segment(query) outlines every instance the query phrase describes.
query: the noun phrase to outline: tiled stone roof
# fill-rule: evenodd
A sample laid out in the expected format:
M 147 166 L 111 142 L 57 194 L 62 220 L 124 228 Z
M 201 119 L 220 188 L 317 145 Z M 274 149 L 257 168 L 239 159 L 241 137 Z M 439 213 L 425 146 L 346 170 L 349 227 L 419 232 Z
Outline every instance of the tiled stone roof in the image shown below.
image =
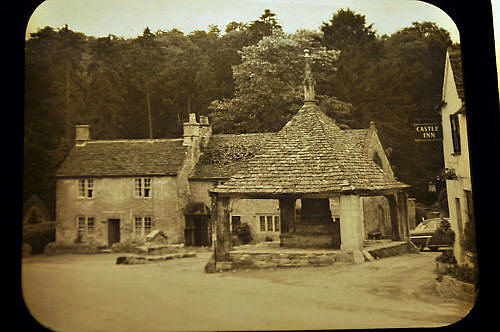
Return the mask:
M 227 179 L 248 165 L 248 160 L 261 151 L 267 142 L 274 137 L 276 133 L 253 133 L 251 134 L 222 134 L 212 135 L 206 148 L 202 148 L 202 154 L 190 177 L 192 179 Z
M 363 148 L 367 130 L 342 130 L 313 103 L 306 103 L 299 111 L 279 132 L 275 134 L 274 139 L 267 141 L 264 147 L 255 157 L 248 160 L 246 168 L 234 175 L 227 181 L 211 191 L 218 193 L 235 194 L 293 194 L 324 193 L 360 190 L 379 190 L 401 188 L 407 186 L 384 173 L 364 152 Z
M 176 175 L 183 165 L 186 155 L 187 147 L 183 146 L 183 139 L 126 139 L 122 140 L 108 140 L 90 141 L 83 146 L 74 146 L 65 160 L 56 175 L 58 177 L 101 176 L 124 176 L 147 175 Z
M 461 52 L 459 48 L 453 47 L 448 47 L 448 53 L 453 73 L 455 83 L 458 95 L 463 101 L 464 98 L 463 77 L 463 73 L 461 56 Z

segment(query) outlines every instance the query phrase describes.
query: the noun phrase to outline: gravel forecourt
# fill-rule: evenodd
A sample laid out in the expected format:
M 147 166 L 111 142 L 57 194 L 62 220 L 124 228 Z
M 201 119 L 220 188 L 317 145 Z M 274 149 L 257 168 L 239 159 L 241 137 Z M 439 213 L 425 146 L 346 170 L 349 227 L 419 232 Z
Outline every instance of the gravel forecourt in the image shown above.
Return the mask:
M 57 331 L 132 331 L 211 330 L 277 330 L 415 327 L 430 327 L 448 325 L 460 320 L 468 314 L 475 303 L 438 295 L 436 290 L 435 259 L 439 253 L 427 252 L 391 257 L 361 264 L 340 264 L 324 267 L 254 270 L 208 274 L 202 270 L 210 255 L 207 251 L 194 257 L 140 265 L 115 265 L 118 254 L 41 256 L 22 258 L 22 285 L 25 302 L 33 317 L 44 326 Z

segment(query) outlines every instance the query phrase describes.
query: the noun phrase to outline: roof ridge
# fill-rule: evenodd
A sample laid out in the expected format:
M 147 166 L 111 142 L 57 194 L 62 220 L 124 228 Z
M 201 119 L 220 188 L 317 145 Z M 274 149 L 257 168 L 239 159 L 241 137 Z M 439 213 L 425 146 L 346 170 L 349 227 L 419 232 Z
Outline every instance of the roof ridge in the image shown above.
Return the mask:
M 86 143 L 88 144 L 90 143 L 94 144 L 117 143 L 135 143 L 133 142 L 141 143 L 145 143 L 152 142 L 150 143 L 159 142 L 165 142 L 169 141 L 173 142 L 183 140 L 182 138 L 158 138 L 150 139 L 152 138 L 138 139 L 128 139 L 124 138 L 126 139 L 108 139 L 94 140 L 90 140 Z

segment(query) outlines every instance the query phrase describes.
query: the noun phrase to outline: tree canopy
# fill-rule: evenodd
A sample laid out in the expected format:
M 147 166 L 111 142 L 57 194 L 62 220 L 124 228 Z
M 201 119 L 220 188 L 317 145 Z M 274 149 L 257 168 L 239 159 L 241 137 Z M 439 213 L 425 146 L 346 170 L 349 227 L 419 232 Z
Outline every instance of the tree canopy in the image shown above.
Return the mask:
M 343 128 L 365 128 L 370 121 L 374 121 L 383 144 L 390 152 L 389 158 L 399 179 L 412 185 L 413 194 L 422 199 L 430 199 L 421 184 L 436 176 L 442 167 L 441 144 L 418 144 L 413 142 L 412 123 L 418 117 L 437 117 L 435 106 L 440 101 L 445 52 L 451 42 L 448 32 L 431 22 L 417 22 L 388 36 L 379 36 L 363 15 L 344 9 L 338 11 L 316 31 L 283 32 L 276 13 L 266 9 L 260 17 L 249 23 L 232 21 L 223 30 L 214 25 L 186 34 L 178 30 L 152 32 L 146 27 L 142 35 L 129 40 L 112 35 L 96 38 L 72 31 L 67 26 L 61 29 L 46 27 L 32 34 L 25 47 L 24 198 L 37 194 L 53 213 L 55 204 L 55 172 L 71 148 L 75 123 L 90 123 L 92 139 L 179 137 L 189 112 L 208 115 L 216 133 L 236 133 L 277 131 L 297 112 L 303 101 L 304 50 L 309 49 L 312 59 L 311 69 L 316 85 L 316 97 L 321 108 Z

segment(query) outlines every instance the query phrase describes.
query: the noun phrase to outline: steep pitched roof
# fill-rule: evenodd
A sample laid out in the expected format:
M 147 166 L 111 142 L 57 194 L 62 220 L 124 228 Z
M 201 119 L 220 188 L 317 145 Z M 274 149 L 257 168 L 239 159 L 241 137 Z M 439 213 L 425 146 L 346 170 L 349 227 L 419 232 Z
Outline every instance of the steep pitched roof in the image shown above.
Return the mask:
M 248 165 L 248 160 L 260 152 L 268 141 L 274 137 L 276 133 L 252 133 L 250 134 L 222 134 L 212 135 L 207 146 L 201 149 L 202 154 L 189 179 L 227 179 Z
M 125 176 L 148 175 L 176 175 L 182 166 L 187 152 L 187 147 L 182 145 L 183 139 L 127 139 L 123 140 L 108 140 L 90 141 L 83 146 L 74 146 L 65 160 L 56 175 L 57 177 L 104 176 Z
M 342 130 L 313 103 L 306 103 L 299 111 L 263 148 L 254 158 L 249 159 L 247 167 L 233 176 L 228 180 L 211 191 L 218 193 L 249 194 L 299 194 L 341 192 L 347 190 L 378 190 L 400 188 L 408 186 L 388 176 L 363 151 L 364 143 L 367 131 L 357 130 Z
M 458 95 L 462 100 L 464 99 L 463 76 L 462 62 L 461 57 L 461 52 L 459 48 L 453 47 L 448 47 L 448 53 L 451 65 L 455 83 Z

